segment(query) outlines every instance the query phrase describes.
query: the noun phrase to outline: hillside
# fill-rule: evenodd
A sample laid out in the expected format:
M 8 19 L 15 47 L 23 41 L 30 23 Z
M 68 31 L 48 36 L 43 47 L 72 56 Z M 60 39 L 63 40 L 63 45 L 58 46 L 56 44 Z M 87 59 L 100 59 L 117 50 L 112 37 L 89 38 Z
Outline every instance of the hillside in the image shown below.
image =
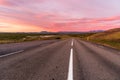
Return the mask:
M 99 33 L 95 34 L 91 36 L 87 37 L 87 40 L 98 43 L 109 46 L 120 49 L 120 28 L 116 28 L 114 29 L 109 30 Z
M 95 34 L 89 37 L 91 39 L 97 39 L 95 38 L 99 39 L 97 38 L 102 39 L 116 40 L 120 40 L 120 28 L 116 28 L 114 29 L 113 29 L 100 33 Z

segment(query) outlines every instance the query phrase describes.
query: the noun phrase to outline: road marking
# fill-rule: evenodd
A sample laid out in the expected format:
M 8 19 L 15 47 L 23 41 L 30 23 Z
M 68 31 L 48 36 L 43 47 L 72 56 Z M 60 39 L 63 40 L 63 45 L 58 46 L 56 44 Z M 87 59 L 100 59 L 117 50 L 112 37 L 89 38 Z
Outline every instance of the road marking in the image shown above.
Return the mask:
M 14 54 L 23 52 L 25 50 L 22 50 L 18 51 L 6 54 L 7 55 L 1 55 L 0 58 L 12 55 Z
M 73 48 L 71 48 L 70 53 L 69 65 L 68 74 L 67 80 L 73 80 Z
M 71 46 L 73 46 L 74 42 L 72 38 Z

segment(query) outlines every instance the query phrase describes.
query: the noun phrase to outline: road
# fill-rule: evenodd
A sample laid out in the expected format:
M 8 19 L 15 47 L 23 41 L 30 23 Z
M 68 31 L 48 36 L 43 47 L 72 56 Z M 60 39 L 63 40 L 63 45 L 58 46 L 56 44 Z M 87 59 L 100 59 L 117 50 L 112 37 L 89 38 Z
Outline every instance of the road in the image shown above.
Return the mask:
M 0 80 L 120 80 L 120 51 L 114 49 L 99 45 L 84 41 L 77 39 L 68 39 L 66 40 L 57 41 L 49 42 L 50 41 L 45 41 L 45 43 L 40 42 L 42 46 L 31 47 L 30 49 L 26 49 L 22 48 L 23 51 L 15 53 L 13 51 L 13 54 L 9 53 L 4 54 L 4 55 L 5 56 L 1 55 L 0 60 Z M 8 54 L 10 54 L 12 55 L 8 55 Z M 32 44 L 34 43 L 33 41 Z

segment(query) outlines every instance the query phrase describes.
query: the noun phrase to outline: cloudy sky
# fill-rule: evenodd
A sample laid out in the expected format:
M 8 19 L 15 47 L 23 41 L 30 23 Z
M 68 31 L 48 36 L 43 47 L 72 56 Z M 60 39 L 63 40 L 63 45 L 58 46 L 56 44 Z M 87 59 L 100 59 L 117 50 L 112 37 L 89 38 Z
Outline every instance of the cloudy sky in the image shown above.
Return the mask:
M 49 31 L 80 31 L 99 30 L 105 30 L 113 28 L 117 28 L 120 27 L 120 0 L 0 0 L 0 32 L 30 32 Z

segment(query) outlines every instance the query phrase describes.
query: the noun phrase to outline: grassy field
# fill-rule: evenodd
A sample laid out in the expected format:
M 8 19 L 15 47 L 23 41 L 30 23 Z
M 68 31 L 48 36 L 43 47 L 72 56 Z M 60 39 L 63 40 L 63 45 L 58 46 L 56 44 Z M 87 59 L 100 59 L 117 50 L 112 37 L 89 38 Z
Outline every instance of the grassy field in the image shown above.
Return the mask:
M 113 29 L 100 33 L 96 34 L 86 37 L 87 40 L 93 42 L 101 44 L 115 48 L 120 49 L 120 28 L 116 28 L 118 29 Z
M 3 43 L 9 43 L 22 42 L 29 41 L 40 40 L 44 40 L 57 39 L 62 39 L 66 36 L 54 35 L 45 35 L 34 33 L 0 33 L 0 41 L 1 45 Z

